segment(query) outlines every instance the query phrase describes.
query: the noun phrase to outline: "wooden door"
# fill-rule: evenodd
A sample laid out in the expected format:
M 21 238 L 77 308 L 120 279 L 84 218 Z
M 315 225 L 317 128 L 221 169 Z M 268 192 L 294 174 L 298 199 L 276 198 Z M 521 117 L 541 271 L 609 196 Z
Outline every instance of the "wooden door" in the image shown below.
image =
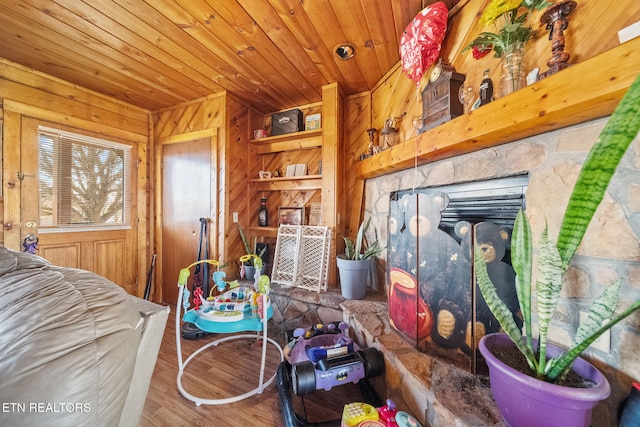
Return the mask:
M 199 218 L 207 218 L 209 235 L 215 236 L 215 218 L 212 218 L 215 206 L 212 196 L 215 192 L 216 184 L 214 163 L 215 147 L 212 147 L 213 138 L 203 138 L 161 145 L 162 154 L 161 229 L 162 300 L 166 303 L 175 304 L 178 292 L 177 283 L 179 271 L 197 259 L 201 224 Z M 205 243 L 210 248 L 210 258 L 214 256 L 210 243 L 210 238 Z
M 56 265 L 83 269 L 92 271 L 118 284 L 131 294 L 137 295 L 136 231 L 134 225 L 136 220 L 135 206 L 129 205 L 130 224 L 116 227 L 93 227 L 57 228 L 47 224 L 40 224 L 40 180 L 38 126 L 41 125 L 90 137 L 99 137 L 132 146 L 130 164 L 134 166 L 137 162 L 135 158 L 137 151 L 135 144 L 95 134 L 89 131 L 75 129 L 30 118 L 21 118 L 21 129 L 20 170 L 17 182 L 20 193 L 20 215 L 19 228 L 20 250 L 24 249 L 22 243 L 27 236 L 37 236 L 38 240 L 36 253 Z M 129 184 L 132 200 L 136 200 L 136 174 L 135 167 L 131 166 Z

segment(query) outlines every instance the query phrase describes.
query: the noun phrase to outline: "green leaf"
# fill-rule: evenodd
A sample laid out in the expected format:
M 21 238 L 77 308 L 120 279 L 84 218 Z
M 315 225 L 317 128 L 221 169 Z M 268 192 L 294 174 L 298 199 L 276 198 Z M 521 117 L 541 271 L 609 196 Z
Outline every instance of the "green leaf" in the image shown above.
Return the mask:
M 356 259 L 356 254 L 354 245 L 353 241 L 349 238 L 347 237 L 343 237 L 343 239 L 345 243 L 345 258 L 349 260 L 353 260 Z
M 530 10 L 542 10 L 553 4 L 553 3 L 546 0 L 523 0 L 522 2 L 522 6 Z
M 538 279 L 536 283 L 536 287 L 538 302 L 539 351 L 539 357 L 538 374 L 544 373 L 546 358 L 546 350 L 548 327 L 552 317 L 556 309 L 562 286 L 562 276 L 564 272 L 559 254 L 555 242 L 548 237 L 548 230 L 546 225 L 541 237 L 538 252 Z
M 370 225 L 371 217 L 369 217 L 366 222 L 361 223 L 359 227 L 355 242 L 348 237 L 342 236 L 345 243 L 345 258 L 351 260 L 363 260 L 377 255 L 385 249 L 385 247 L 381 247 L 377 240 L 371 244 L 369 244 L 365 236 L 366 233 Z
M 591 308 L 585 321 L 578 329 L 575 336 L 573 346 L 578 345 L 585 340 L 596 331 L 601 328 L 605 321 L 608 321 L 614 312 L 617 304 L 619 289 L 622 281 L 619 279 L 613 284 L 605 289 L 601 294 L 592 304 Z
M 558 237 L 558 247 L 563 265 L 568 265 L 583 238 L 587 228 L 597 208 L 601 202 L 611 179 L 617 167 L 628 147 L 640 130 L 640 75 L 633 83 L 617 107 L 589 153 L 583 165 L 567 206 Z
M 531 319 L 531 294 L 532 272 L 532 246 L 531 229 L 528 219 L 521 209 L 517 214 L 515 220 L 511 243 L 511 255 L 512 265 L 516 274 L 516 291 L 524 321 L 528 347 L 533 348 L 532 338 Z
M 474 255 L 474 264 L 476 272 L 476 278 L 478 286 L 489 308 L 498 321 L 504 331 L 516 345 L 526 358 L 531 369 L 535 370 L 537 365 L 535 359 L 532 349 L 526 345 L 522 338 L 521 332 L 514 320 L 512 313 L 509 308 L 499 296 L 493 283 L 488 274 L 485 261 L 480 248 L 475 244 Z
M 245 248 L 246 254 L 252 254 L 252 252 L 247 239 L 246 235 L 241 227 L 238 224 L 238 228 L 241 239 Z
M 385 248 L 380 246 L 378 241 L 377 241 L 367 248 L 362 257 L 362 259 L 367 259 L 377 255 L 384 250 L 384 249 Z
M 559 384 L 564 378 L 570 369 L 575 359 L 605 332 L 634 312 L 640 309 L 640 301 L 637 301 L 621 313 L 602 326 L 585 340 L 573 347 L 566 353 L 557 359 L 552 368 L 546 376 L 548 380 Z
M 354 252 L 355 257 L 352 259 L 360 259 L 359 256 L 361 252 L 363 241 L 364 234 L 365 234 L 369 227 L 371 219 L 371 217 L 369 217 L 366 222 L 367 223 L 362 222 L 360 226 L 357 235 L 355 243 L 355 254 Z

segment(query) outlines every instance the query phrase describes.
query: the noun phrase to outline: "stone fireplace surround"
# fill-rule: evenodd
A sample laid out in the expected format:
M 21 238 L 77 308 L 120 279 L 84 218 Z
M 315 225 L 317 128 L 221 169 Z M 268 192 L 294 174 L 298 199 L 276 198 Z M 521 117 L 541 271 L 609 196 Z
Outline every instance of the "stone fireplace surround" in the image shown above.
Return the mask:
M 275 322 L 283 330 L 298 322 L 326 322 L 344 318 L 350 325 L 355 339 L 363 346 L 376 346 L 384 353 L 387 367 L 385 383 L 374 381 L 378 390 L 418 417 L 425 426 L 503 426 L 492 398 L 486 377 L 470 374 L 415 350 L 389 327 L 386 300 L 385 253 L 377 260 L 371 291 L 363 301 L 345 300 L 336 292 L 306 294 L 298 290 L 275 289 Z M 603 118 L 468 154 L 462 155 L 368 180 L 365 189 L 365 217 L 371 216 L 376 233 L 382 244 L 386 244 L 389 195 L 393 191 L 485 180 L 528 173 L 527 212 L 531 219 L 533 236 L 537 239 L 547 218 L 551 235 L 556 235 L 565 206 L 583 160 L 608 119 Z M 640 298 L 640 242 L 640 158 L 636 139 L 623 160 L 605 198 L 590 227 L 583 246 L 568 273 L 571 282 L 565 286 L 558 313 L 551 324 L 550 340 L 557 342 L 570 342 L 578 322 L 579 311 L 587 309 L 594 295 L 618 277 L 624 278 L 620 297 L 622 303 Z M 594 409 L 593 425 L 615 427 L 617 408 L 627 393 L 630 381 L 640 379 L 640 356 L 633 350 L 640 346 L 640 321 L 633 316 L 612 329 L 610 354 L 590 349 L 584 355 L 605 373 L 612 386 L 612 396 Z

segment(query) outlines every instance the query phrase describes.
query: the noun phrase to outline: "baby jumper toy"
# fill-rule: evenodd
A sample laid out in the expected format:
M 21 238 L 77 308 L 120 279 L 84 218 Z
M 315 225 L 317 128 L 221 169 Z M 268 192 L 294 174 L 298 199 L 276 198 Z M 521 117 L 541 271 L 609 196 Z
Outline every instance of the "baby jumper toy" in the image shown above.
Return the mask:
M 275 380 L 276 373 L 265 381 L 265 369 L 267 350 L 267 344 L 272 344 L 278 351 L 281 362 L 283 358 L 283 352 L 277 342 L 267 336 L 267 321 L 271 318 L 273 311 L 269 297 L 270 285 L 268 276 L 256 276 L 254 287 L 240 287 L 237 281 L 227 283 L 223 281 L 225 276 L 219 270 L 212 274 L 215 286 L 205 300 L 203 293 L 194 291 L 193 302 L 194 307 L 190 309 L 189 294 L 187 283 L 191 268 L 202 263 L 218 266 L 218 262 L 214 260 L 199 260 L 180 271 L 178 281 L 179 290 L 176 309 L 176 343 L 178 358 L 178 368 L 177 385 L 180 392 L 184 397 L 192 401 L 198 406 L 202 404 L 224 404 L 239 401 L 261 392 Z M 190 394 L 183 388 L 182 379 L 185 368 L 200 353 L 223 342 L 237 339 L 256 339 L 262 342 L 261 364 L 257 387 L 245 393 L 228 398 L 208 399 Z M 193 324 L 205 332 L 231 334 L 208 343 L 199 348 L 183 361 L 180 334 L 181 320 Z M 215 288 L 221 293 L 216 296 L 212 295 Z M 255 332 L 255 334 L 240 334 L 240 332 Z M 181 319 L 181 306 L 185 310 Z M 254 259 L 254 265 L 258 262 Z

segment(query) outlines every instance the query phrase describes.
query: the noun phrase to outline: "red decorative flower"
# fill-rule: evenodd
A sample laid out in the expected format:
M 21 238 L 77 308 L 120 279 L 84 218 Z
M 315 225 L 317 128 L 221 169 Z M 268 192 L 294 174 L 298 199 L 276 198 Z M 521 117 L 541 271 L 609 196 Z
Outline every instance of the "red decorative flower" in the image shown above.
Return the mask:
M 472 49 L 472 54 L 473 58 L 477 60 L 482 58 L 492 51 L 493 45 L 474 45 Z

